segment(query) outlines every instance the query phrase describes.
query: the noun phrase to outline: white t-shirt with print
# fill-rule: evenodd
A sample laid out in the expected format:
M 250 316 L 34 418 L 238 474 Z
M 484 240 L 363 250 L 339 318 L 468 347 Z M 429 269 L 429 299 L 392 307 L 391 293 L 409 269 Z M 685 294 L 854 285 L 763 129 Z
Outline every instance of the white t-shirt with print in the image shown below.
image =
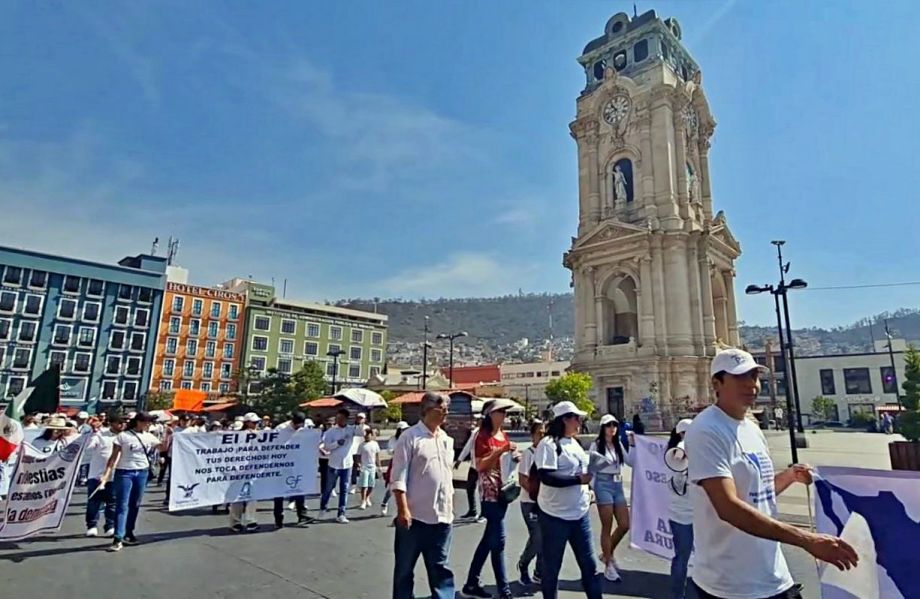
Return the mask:
M 732 478 L 740 499 L 762 513 L 772 517 L 776 517 L 777 509 L 774 481 L 775 473 L 765 438 L 756 423 L 748 419 L 736 420 L 713 404 L 696 417 L 686 436 L 685 443 L 689 460 L 690 491 L 693 510 L 694 546 L 695 550 L 693 580 L 705 592 L 728 599 L 742 599 L 752 597 L 769 597 L 785 591 L 794 584 L 779 542 L 754 537 L 721 520 L 698 482 L 711 478 Z
M 589 457 L 577 440 L 570 438 L 562 438 L 558 441 L 561 451 L 557 456 L 557 445 L 553 438 L 545 436 L 537 448 L 534 458 L 538 470 L 554 470 L 565 476 L 577 476 L 588 473 Z M 541 483 L 538 498 L 538 503 L 541 510 L 549 515 L 566 520 L 578 520 L 588 513 L 590 506 L 590 494 L 588 486 L 580 484 L 566 487 L 554 487 Z
M 324 433 L 323 440 L 323 445 L 326 450 L 330 452 L 329 459 L 329 467 L 336 469 L 352 469 L 354 462 L 352 448 L 353 440 L 356 434 L 353 426 L 344 426 L 346 427 L 333 426 Z M 338 441 L 342 441 L 341 445 Z
M 376 461 L 377 456 L 380 452 L 380 448 L 377 441 L 370 441 L 362 444 L 360 449 L 361 465 L 361 470 L 372 471 L 376 469 Z
M 530 470 L 534 460 L 536 449 L 536 447 L 531 447 L 522 452 L 518 468 L 519 475 L 530 476 Z M 520 496 L 521 503 L 535 503 L 526 489 L 522 489 Z
M 102 475 L 106 467 L 108 461 L 113 451 L 113 444 L 115 435 L 108 431 L 98 431 L 91 436 L 85 448 L 84 453 L 90 466 L 88 477 L 90 479 L 99 479 Z
M 148 432 L 124 431 L 115 437 L 113 444 L 121 449 L 115 469 L 126 470 L 144 470 L 150 468 L 150 461 L 148 457 L 160 444 L 160 440 L 154 435 Z

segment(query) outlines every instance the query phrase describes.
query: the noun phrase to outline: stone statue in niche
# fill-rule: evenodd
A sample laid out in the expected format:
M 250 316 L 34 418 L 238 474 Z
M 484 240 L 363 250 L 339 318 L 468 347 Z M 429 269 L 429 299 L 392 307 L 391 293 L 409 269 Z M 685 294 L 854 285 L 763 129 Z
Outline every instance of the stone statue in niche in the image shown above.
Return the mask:
M 692 166 L 688 163 L 687 166 L 687 178 L 686 176 L 687 193 L 690 203 L 701 203 L 702 201 L 700 195 L 699 178 L 693 170 Z
M 617 164 L 614 169 L 613 175 L 614 189 L 614 205 L 624 204 L 628 201 L 627 184 L 626 176 L 619 164 Z

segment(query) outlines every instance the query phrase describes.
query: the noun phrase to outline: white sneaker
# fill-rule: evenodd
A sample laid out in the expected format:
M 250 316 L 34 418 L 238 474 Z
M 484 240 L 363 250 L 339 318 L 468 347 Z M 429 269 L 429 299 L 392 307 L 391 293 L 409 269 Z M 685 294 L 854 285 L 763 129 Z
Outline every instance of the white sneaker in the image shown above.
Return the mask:
M 345 524 L 349 523 L 349 520 L 343 515 L 344 516 L 339 516 L 335 519 L 337 523 Z
M 620 575 L 613 560 L 612 560 L 606 564 L 604 575 L 605 579 L 612 582 L 619 582 L 621 579 Z
M 114 535 L 114 528 L 115 527 L 104 530 L 103 536 L 108 537 L 113 537 Z
M 97 537 L 98 535 L 98 531 L 97 527 L 90 527 L 86 532 L 85 536 L 88 537 Z
M 333 497 L 337 497 L 338 495 L 338 493 L 336 489 L 333 489 L 332 492 L 331 496 Z
M 349 489 L 349 494 L 354 494 L 356 493 L 356 489 L 355 487 L 351 487 L 350 491 Z
M 364 510 L 366 510 L 368 506 L 368 504 L 366 501 L 362 501 L 359 507 L 359 509 Z
M 383 516 L 387 516 L 388 514 L 388 506 L 387 504 L 383 504 L 381 507 L 381 515 Z
M 292 501 L 287 505 L 289 511 L 295 511 L 296 509 L 296 503 Z

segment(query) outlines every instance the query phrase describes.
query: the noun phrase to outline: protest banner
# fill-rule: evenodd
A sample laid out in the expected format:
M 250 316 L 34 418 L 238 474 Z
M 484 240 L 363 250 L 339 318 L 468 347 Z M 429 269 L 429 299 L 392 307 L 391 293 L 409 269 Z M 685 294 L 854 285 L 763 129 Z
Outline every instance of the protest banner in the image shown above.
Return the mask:
M 23 443 L 10 479 L 10 485 L 4 512 L 4 520 L 0 527 L 0 540 L 7 541 L 20 540 L 37 534 L 56 531 L 60 528 L 72 495 L 81 458 L 89 435 L 81 435 L 57 452 L 46 454 L 37 452 L 27 443 Z
M 630 504 L 631 508 L 630 545 L 656 556 L 671 560 L 674 554 L 672 534 L 669 523 L 669 507 L 671 494 L 669 482 L 673 473 L 666 466 L 663 459 L 667 446 L 667 440 L 634 434 L 635 446 L 630 450 L 634 452 Z
M 822 562 L 819 566 L 822 599 L 920 599 L 920 585 L 915 578 L 920 550 L 920 473 L 907 471 L 891 471 L 823 466 L 816 469 L 814 502 L 816 531 L 841 537 L 857 550 L 859 562 L 856 568 L 844 572 Z
M 278 430 L 246 431 L 227 431 L 208 433 L 177 434 L 173 437 L 169 510 L 173 511 L 222 504 L 318 493 L 318 451 L 321 433 L 315 429 L 286 429 Z

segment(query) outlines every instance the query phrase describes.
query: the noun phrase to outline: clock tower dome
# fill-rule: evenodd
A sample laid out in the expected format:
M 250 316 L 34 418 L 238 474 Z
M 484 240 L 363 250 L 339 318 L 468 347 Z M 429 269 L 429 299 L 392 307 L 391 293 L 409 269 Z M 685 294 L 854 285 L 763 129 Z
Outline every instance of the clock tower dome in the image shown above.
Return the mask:
M 700 68 L 682 45 L 680 24 L 673 18 L 661 20 L 653 10 L 634 18 L 620 12 L 607 22 L 603 35 L 589 42 L 579 60 L 587 81 L 577 100 L 576 118 L 569 126 L 577 145 L 579 172 L 579 217 L 577 233 L 562 262 L 572 272 L 576 319 L 574 369 L 592 374 L 598 408 L 625 418 L 637 412 L 654 427 L 669 427 L 694 406 L 710 403 L 709 362 L 719 345 L 739 344 L 734 296 L 734 263 L 741 251 L 721 211 L 714 215 L 709 170 L 710 141 L 715 125 L 701 83 Z

